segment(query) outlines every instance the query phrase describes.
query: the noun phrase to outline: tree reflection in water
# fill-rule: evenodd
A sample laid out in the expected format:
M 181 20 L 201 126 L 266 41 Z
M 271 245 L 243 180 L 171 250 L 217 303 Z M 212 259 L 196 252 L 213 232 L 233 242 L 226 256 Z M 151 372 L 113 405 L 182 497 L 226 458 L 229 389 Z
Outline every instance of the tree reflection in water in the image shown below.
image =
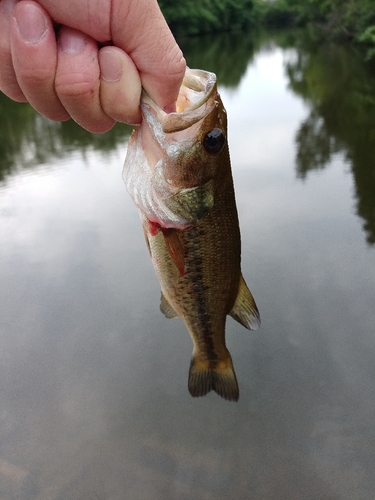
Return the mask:
M 309 171 L 326 167 L 337 152 L 344 155 L 354 179 L 358 215 L 363 218 L 368 244 L 375 244 L 375 69 L 356 53 L 351 46 L 320 42 L 306 32 L 294 32 L 289 31 L 279 33 L 227 33 L 197 38 L 184 38 L 179 41 L 190 67 L 197 67 L 216 72 L 220 85 L 236 88 L 257 51 L 278 45 L 287 51 L 285 67 L 290 89 L 304 100 L 310 109 L 309 117 L 302 122 L 296 135 L 296 172 L 298 178 L 305 179 Z M 119 123 L 107 134 L 92 134 L 82 129 L 71 120 L 63 123 L 54 123 L 39 116 L 29 105 L 12 102 L 0 93 L 0 181 L 22 169 L 46 163 L 76 150 L 83 154 L 90 148 L 106 153 L 123 144 L 131 132 L 131 127 Z
M 23 169 L 29 169 L 69 155 L 73 151 L 79 151 L 83 156 L 87 150 L 96 150 L 106 153 L 114 150 L 125 142 L 132 131 L 132 127 L 122 124 L 118 124 L 109 132 L 105 134 L 92 134 L 83 129 L 72 120 L 60 123 L 54 122 L 42 117 L 37 113 L 26 103 L 16 103 L 10 100 L 0 92 L 0 182 L 6 180 L 7 176 L 16 174 Z
M 313 48 L 305 43 L 296 48 L 296 57 L 286 63 L 286 69 L 291 89 L 305 100 L 311 110 L 308 118 L 301 124 L 296 136 L 296 168 L 298 177 L 305 178 L 310 170 L 326 168 L 335 153 L 342 153 L 353 175 L 357 205 L 357 214 L 364 219 L 364 228 L 369 245 L 375 243 L 375 74 L 374 67 L 364 63 L 352 47 L 327 43 Z

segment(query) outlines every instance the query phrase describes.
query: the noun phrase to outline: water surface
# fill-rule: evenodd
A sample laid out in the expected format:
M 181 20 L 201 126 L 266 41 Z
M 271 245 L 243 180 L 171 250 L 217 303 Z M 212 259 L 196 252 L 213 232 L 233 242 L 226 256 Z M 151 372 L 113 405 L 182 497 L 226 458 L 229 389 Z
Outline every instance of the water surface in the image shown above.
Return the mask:
M 160 291 L 148 256 L 138 215 L 120 178 L 129 129 L 120 126 L 104 136 L 90 135 L 71 123 L 54 124 L 37 116 L 28 106 L 12 103 L 0 95 L 0 242 L 0 499 L 9 500 L 225 499 L 371 500 L 375 489 L 375 367 L 374 300 L 375 278 L 375 99 L 375 73 L 348 47 L 308 43 L 302 34 L 253 37 L 182 41 L 189 65 L 217 71 L 229 122 L 229 140 L 243 243 L 242 270 L 261 311 L 262 328 L 250 333 L 228 318 L 227 337 L 240 385 L 239 403 L 226 402 L 213 393 L 201 399 L 191 399 L 186 386 L 192 345 L 181 320 L 166 320 L 159 310 Z

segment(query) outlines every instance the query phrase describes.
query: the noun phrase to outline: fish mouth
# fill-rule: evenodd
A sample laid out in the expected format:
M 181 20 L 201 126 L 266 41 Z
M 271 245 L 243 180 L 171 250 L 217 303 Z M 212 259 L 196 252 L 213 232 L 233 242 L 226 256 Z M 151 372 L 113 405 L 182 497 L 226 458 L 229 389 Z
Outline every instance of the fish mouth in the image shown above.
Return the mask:
M 187 68 L 178 96 L 176 106 L 176 112 L 167 113 L 156 104 L 144 90 L 142 94 L 142 110 L 146 120 L 154 126 L 158 122 L 162 132 L 166 134 L 184 130 L 192 126 L 206 116 L 215 106 L 215 98 L 217 91 L 216 74 L 202 70 Z

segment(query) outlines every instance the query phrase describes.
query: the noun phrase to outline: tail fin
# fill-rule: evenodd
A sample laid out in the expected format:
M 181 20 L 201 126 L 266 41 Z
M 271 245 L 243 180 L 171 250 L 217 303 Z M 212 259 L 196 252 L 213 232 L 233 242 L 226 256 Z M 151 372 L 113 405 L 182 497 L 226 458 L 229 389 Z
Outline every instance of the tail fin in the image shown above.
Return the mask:
M 190 394 L 194 397 L 199 397 L 205 395 L 212 390 L 213 390 L 224 399 L 232 401 L 237 401 L 239 397 L 239 390 L 237 381 L 230 356 L 225 363 L 219 363 L 215 368 L 211 368 L 208 366 L 208 362 L 199 362 L 193 357 L 190 366 L 188 387 Z

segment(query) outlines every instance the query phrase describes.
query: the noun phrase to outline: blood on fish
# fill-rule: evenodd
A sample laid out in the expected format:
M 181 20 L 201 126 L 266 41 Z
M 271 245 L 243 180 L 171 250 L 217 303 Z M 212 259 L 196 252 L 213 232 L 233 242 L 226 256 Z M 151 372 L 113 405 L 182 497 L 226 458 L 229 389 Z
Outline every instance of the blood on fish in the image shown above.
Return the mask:
M 149 227 L 150 235 L 152 236 L 156 236 L 156 235 L 161 228 L 160 224 L 156 222 L 150 221 L 149 222 Z

